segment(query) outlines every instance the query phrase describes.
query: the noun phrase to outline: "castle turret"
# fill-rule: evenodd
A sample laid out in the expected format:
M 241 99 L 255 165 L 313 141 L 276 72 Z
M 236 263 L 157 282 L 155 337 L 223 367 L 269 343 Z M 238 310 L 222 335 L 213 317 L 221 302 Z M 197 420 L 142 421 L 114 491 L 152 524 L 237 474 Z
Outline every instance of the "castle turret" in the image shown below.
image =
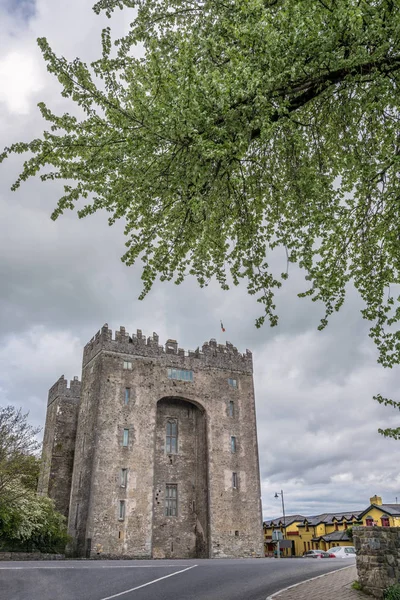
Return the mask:
M 38 485 L 38 493 L 53 499 L 57 510 L 68 518 L 75 445 L 79 402 L 80 398 L 81 383 L 76 376 L 69 385 L 63 374 L 49 390 L 42 454 L 42 461 Z

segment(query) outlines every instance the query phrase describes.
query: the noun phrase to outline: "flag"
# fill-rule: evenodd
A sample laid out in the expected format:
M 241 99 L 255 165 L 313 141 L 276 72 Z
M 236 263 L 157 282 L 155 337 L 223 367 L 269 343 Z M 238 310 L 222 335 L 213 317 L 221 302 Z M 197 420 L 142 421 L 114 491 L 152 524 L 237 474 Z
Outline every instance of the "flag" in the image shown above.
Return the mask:
M 223 325 L 222 320 L 220 321 L 221 325 L 221 328 L 222 332 L 225 332 L 225 329 Z

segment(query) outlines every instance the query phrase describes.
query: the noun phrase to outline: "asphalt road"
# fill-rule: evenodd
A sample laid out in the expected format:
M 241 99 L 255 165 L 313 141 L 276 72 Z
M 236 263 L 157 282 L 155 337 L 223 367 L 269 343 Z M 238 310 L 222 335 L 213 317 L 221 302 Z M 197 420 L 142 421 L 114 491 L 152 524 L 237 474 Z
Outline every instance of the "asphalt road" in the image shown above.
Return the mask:
M 0 562 L 0 600 L 113 600 L 117 598 L 121 600 L 264 600 L 269 595 L 283 588 L 318 575 L 355 564 L 355 559 L 263 559 L 148 561 L 69 561 L 39 562 Z

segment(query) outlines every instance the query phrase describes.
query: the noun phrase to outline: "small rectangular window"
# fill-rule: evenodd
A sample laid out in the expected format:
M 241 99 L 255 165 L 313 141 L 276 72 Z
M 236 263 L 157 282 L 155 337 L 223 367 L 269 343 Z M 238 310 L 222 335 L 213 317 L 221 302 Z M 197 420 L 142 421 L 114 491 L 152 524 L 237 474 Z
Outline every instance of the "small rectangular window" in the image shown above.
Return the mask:
M 173 420 L 168 420 L 166 426 L 166 454 L 172 454 L 177 453 L 177 421 Z
M 232 487 L 235 489 L 239 488 L 238 487 L 238 476 L 236 472 L 233 472 L 232 475 Z
M 236 438 L 235 436 L 231 436 L 231 451 L 232 453 L 236 453 Z
M 236 379 L 228 378 L 228 384 L 232 387 L 236 389 L 237 387 L 237 381 Z
M 120 500 L 119 503 L 119 520 L 124 520 L 125 518 L 125 502 L 124 500 Z
M 123 444 L 121 444 L 125 447 L 127 447 L 129 443 L 129 429 L 124 429 L 123 432 Z
M 229 415 L 230 417 L 234 417 L 234 401 L 229 401 Z
M 127 468 L 122 468 L 120 472 L 120 486 L 125 488 L 127 485 Z
M 186 381 L 193 382 L 193 371 L 189 370 L 182 369 L 168 368 L 167 370 L 168 378 L 171 379 Z
M 124 404 L 127 405 L 129 404 L 130 396 L 130 388 L 125 388 L 124 400 Z
M 131 370 L 132 368 L 132 362 L 128 361 L 123 361 L 123 368 L 126 370 Z
M 165 516 L 177 516 L 177 484 L 166 484 L 165 507 Z

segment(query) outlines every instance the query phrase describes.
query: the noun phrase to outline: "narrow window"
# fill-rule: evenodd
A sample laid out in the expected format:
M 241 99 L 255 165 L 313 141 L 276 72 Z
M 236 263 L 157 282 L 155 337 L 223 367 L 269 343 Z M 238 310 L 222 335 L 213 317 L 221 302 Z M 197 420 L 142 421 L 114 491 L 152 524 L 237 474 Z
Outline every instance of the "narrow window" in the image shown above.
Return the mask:
M 235 530 L 235 537 L 239 537 L 239 531 L 237 530 Z
M 371 516 L 367 516 L 366 519 L 366 526 L 372 526 L 374 525 L 374 521 L 372 517 Z
M 228 378 L 228 383 L 231 387 L 236 388 L 237 388 L 237 381 L 236 379 Z
M 119 520 L 124 520 L 125 518 L 125 502 L 124 500 L 120 500 L 119 503 Z
M 129 443 L 129 429 L 124 429 L 123 432 L 123 444 L 121 444 L 125 447 L 127 447 Z
M 122 468 L 120 472 L 120 486 L 125 488 L 127 485 L 127 468 Z
M 75 529 L 79 528 L 78 527 L 79 515 L 79 505 L 80 507 L 79 502 L 77 505 L 75 517 Z
M 382 517 L 381 520 L 382 523 L 382 527 L 388 527 L 390 526 L 390 522 L 388 517 Z
M 336 523 L 334 524 L 335 528 L 335 531 L 338 531 L 338 523 Z
M 235 436 L 231 436 L 231 453 L 236 453 L 236 438 Z
M 235 489 L 239 488 L 238 487 L 238 477 L 236 472 L 233 472 L 232 475 L 232 487 Z
M 165 508 L 165 516 L 177 516 L 177 484 L 168 484 L 166 485 Z
M 229 415 L 230 417 L 234 417 L 234 403 L 235 402 L 231 401 L 229 403 Z
M 130 397 L 130 388 L 125 388 L 124 403 L 126 405 L 130 404 L 129 403 Z
M 166 428 L 166 453 L 168 454 L 177 453 L 177 421 L 173 420 L 169 420 L 171 421 L 167 421 Z
M 123 361 L 123 368 L 126 370 L 131 370 L 132 368 L 132 362 L 128 361 Z

